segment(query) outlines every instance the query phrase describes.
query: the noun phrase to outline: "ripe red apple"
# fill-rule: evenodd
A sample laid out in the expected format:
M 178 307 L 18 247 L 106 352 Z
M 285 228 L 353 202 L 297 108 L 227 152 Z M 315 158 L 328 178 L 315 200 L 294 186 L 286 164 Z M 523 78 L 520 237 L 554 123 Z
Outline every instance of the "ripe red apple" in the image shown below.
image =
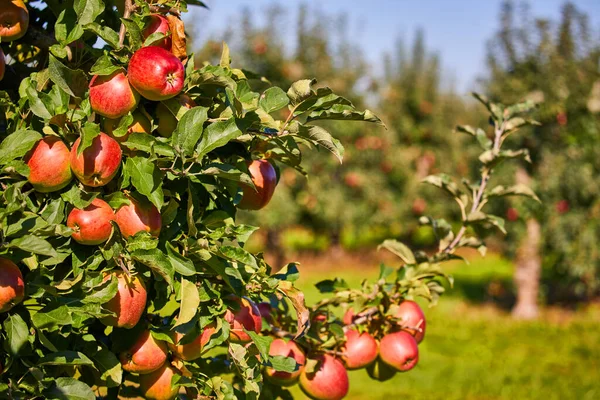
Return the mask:
M 115 315 L 102 318 L 101 322 L 108 326 L 113 326 L 121 328 L 131 329 L 138 323 L 146 308 L 147 291 L 143 281 L 139 275 L 129 275 L 122 271 L 115 271 L 105 276 L 105 280 L 108 280 L 111 276 L 115 276 L 118 281 L 118 292 L 112 299 L 103 305 L 105 309 L 114 313 Z
M 379 358 L 377 358 L 374 363 L 370 364 L 366 369 L 369 376 L 373 379 L 381 382 L 386 381 L 390 379 L 396 375 L 397 371 L 386 364 Z
M 130 204 L 121 206 L 116 213 L 116 221 L 122 234 L 126 239 L 141 231 L 145 231 L 156 237 L 160 234 L 162 224 L 160 212 L 153 204 L 148 201 L 138 201 L 129 196 Z
M 347 309 L 347 310 L 344 314 L 342 320 L 342 321 L 344 325 L 348 325 L 352 324 L 355 317 L 354 309 L 351 307 Z
M 186 361 L 190 361 L 198 359 L 203 353 L 204 346 L 210 341 L 211 336 L 215 333 L 216 326 L 213 322 L 205 327 L 197 337 L 191 342 L 184 344 L 178 344 L 184 337 L 183 333 L 175 332 L 171 332 L 171 336 L 173 340 L 174 344 L 168 343 L 169 349 L 178 357 Z
M 85 185 L 95 187 L 104 186 L 113 179 L 117 172 L 121 163 L 122 153 L 119 143 L 105 133 L 101 133 L 93 139 L 92 144 L 79 155 L 77 153 L 81 138 L 77 139 L 72 147 L 70 156 L 71 168 L 76 177 Z
M 356 330 L 348 330 L 345 334 L 346 342 L 342 351 L 343 355 L 342 357 L 347 369 L 352 370 L 363 368 L 374 362 L 378 355 L 378 343 L 369 332 L 360 333 Z
M 380 357 L 383 362 L 399 371 L 407 371 L 413 368 L 418 362 L 418 347 L 415 338 L 410 334 L 404 331 L 400 331 L 385 335 L 381 340 L 379 347 Z
M 299 380 L 300 387 L 306 395 L 312 399 L 319 400 L 339 400 L 345 397 L 348 392 L 349 386 L 349 381 L 348 374 L 341 361 L 328 354 L 323 354 L 315 358 L 319 363 L 316 371 L 309 372 L 305 369 L 301 374 Z
M 117 70 L 110 75 L 102 76 L 95 75 L 92 79 L 89 86 L 89 99 L 92 110 L 105 117 L 113 119 L 119 118 L 125 115 L 135 108 L 139 100 L 139 96 L 131 86 L 123 71 Z
M 413 301 L 408 300 L 402 302 L 399 306 L 395 314 L 396 318 L 400 319 L 400 325 L 415 328 L 420 328 L 420 330 L 415 329 L 403 328 L 406 331 L 413 335 L 418 343 L 422 341 L 425 335 L 426 327 L 426 321 L 424 313 L 418 304 Z
M 257 307 L 262 318 L 264 318 L 267 322 L 272 323 L 273 323 L 272 309 L 272 306 L 267 302 L 262 302 L 257 304 Z
M 249 164 L 248 169 L 253 182 L 255 186 L 255 189 L 249 186 L 243 185 L 243 196 L 238 206 L 239 208 L 249 210 L 258 210 L 264 208 L 270 201 L 274 193 L 277 183 L 277 178 L 275 168 L 266 160 L 254 160 Z
M 69 214 L 67 220 L 67 226 L 75 231 L 72 235 L 74 240 L 81 244 L 88 245 L 98 245 L 108 240 L 112 232 L 113 228 L 111 223 L 115 218 L 113 210 L 108 203 L 100 199 L 96 198 L 84 210 L 74 208 Z
M 140 390 L 143 395 L 144 399 L 151 400 L 173 400 L 177 395 L 180 388 L 172 386 L 171 382 L 173 377 L 179 373 L 168 363 L 166 363 L 155 371 L 147 374 L 141 375 L 139 379 Z
M 144 133 L 151 134 L 151 123 L 149 119 L 141 112 L 136 111 L 132 113 L 133 121 L 129 126 L 125 135 L 117 137 L 113 133 L 120 123 L 120 119 L 104 119 L 103 127 L 106 134 L 115 139 L 117 142 L 122 143 L 126 141 L 129 136 L 133 133 Z
M 177 128 L 178 121 L 176 117 L 168 108 L 164 103 L 159 103 L 156 109 L 157 128 L 157 132 L 164 137 L 171 137 L 173 132 Z M 181 107 L 186 107 L 184 108 L 190 109 L 196 106 L 196 103 L 187 94 L 183 93 L 176 98 Z
M 8 42 L 17 40 L 24 36 L 27 31 L 29 23 L 29 13 L 27 8 L 22 0 L 3 0 L 0 4 L 0 42 Z
M 558 201 L 555 206 L 556 210 L 559 214 L 563 214 L 569 211 L 570 207 L 569 201 L 564 199 L 559 201 Z
M 506 217 L 509 221 L 513 222 L 518 220 L 519 216 L 518 210 L 514 209 L 516 208 L 511 207 L 510 209 L 509 207 L 506 213 Z
M 22 274 L 17 265 L 10 260 L 0 257 L 0 313 L 7 312 L 14 306 L 22 301 L 24 296 L 24 283 Z
M 304 353 L 295 341 L 291 340 L 287 342 L 282 339 L 276 339 L 270 344 L 269 355 L 274 356 L 283 356 L 293 358 L 298 366 L 298 370 L 291 372 L 276 371 L 273 367 L 268 367 L 265 369 L 265 373 L 268 380 L 277 385 L 282 386 L 292 386 L 297 382 L 300 375 L 304 369 L 306 358 Z
M 29 167 L 30 171 L 28 179 L 36 191 L 47 193 L 57 191 L 68 185 L 73 176 L 70 164 L 70 151 L 62 140 L 55 136 L 46 136 L 38 142 L 26 156 L 25 161 Z
M 229 309 L 226 312 L 224 318 L 230 325 L 230 341 L 244 343 L 251 341 L 250 336 L 243 330 L 253 331 L 260 334 L 262 327 L 262 318 L 256 304 L 249 299 L 244 297 L 231 296 L 230 298 L 233 299 L 237 306 L 233 311 Z
M 119 354 L 119 359 L 125 371 L 142 374 L 150 373 L 157 370 L 164 364 L 167 359 L 167 347 L 164 342 L 155 340 L 149 330 L 144 330 L 140 335 L 132 347 L 126 351 Z
M 183 65 L 179 59 L 170 52 L 160 47 L 151 46 L 141 48 L 135 52 L 130 61 L 128 72 L 129 81 L 138 92 L 148 100 L 157 101 L 165 100 L 174 97 L 181 92 L 183 88 L 185 71 Z
M 149 21 L 146 26 L 142 32 L 144 39 L 150 36 L 151 34 L 159 32 L 165 34 L 165 38 L 151 45 L 151 46 L 155 46 L 160 47 L 166 50 L 171 51 L 172 42 L 170 35 L 170 26 L 168 20 L 163 16 L 158 14 L 154 14 L 149 16 Z

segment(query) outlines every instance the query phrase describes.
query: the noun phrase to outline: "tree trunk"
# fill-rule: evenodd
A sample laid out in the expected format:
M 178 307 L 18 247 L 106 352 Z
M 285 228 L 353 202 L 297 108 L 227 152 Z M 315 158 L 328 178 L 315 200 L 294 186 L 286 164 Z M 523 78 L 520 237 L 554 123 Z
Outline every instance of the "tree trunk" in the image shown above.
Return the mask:
M 526 234 L 521 243 L 517 252 L 515 263 L 515 267 L 514 280 L 517 291 L 517 300 L 512 312 L 513 318 L 530 320 L 537 318 L 539 313 L 538 301 L 541 271 L 541 258 L 539 253 L 541 238 L 541 225 L 536 219 L 531 218 L 526 221 Z M 521 168 L 517 173 L 517 182 L 520 183 L 528 184 L 529 178 L 526 172 Z
M 275 229 L 268 229 L 266 235 L 266 244 L 267 254 L 270 255 L 271 261 L 270 263 L 273 268 L 273 272 L 276 272 L 283 268 L 285 260 L 285 255 L 283 249 L 281 245 L 280 234 L 279 230 Z

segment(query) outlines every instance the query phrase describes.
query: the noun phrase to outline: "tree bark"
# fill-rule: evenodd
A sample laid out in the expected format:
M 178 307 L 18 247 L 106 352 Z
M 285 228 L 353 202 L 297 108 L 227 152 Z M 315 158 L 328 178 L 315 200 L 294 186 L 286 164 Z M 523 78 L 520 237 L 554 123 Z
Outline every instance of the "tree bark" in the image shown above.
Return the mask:
M 541 240 L 541 224 L 535 218 L 531 218 L 526 221 L 526 234 L 518 248 L 515 263 L 514 281 L 517 292 L 517 300 L 512 312 L 514 318 L 527 320 L 536 319 L 539 314 L 539 308 L 538 303 L 541 269 L 541 259 L 539 251 Z M 526 172 L 521 168 L 517 173 L 517 182 L 526 184 L 530 179 Z

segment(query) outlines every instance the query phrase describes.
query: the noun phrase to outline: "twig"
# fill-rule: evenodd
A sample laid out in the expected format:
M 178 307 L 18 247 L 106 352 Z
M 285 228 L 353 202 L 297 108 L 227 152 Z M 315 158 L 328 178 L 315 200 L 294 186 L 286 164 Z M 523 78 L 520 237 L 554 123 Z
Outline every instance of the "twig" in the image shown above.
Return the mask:
M 135 8 L 134 4 L 133 4 L 132 0 L 125 0 L 125 5 L 123 17 L 124 19 L 128 19 L 131 15 Z M 120 28 L 119 37 L 119 47 L 122 47 L 124 43 L 126 32 L 126 28 L 124 23 L 122 23 Z

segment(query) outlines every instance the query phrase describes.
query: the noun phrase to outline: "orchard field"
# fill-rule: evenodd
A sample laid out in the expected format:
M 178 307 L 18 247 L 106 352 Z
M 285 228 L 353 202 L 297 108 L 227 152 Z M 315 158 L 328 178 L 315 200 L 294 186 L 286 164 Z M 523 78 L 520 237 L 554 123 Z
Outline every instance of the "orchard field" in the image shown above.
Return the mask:
M 0 398 L 14 400 L 146 400 L 539 399 L 600 399 L 600 107 L 600 5 L 585 0 L 532 2 L 511 0 L 438 2 L 431 8 L 416 2 L 376 0 L 372 2 L 233 0 L 0 0 Z

